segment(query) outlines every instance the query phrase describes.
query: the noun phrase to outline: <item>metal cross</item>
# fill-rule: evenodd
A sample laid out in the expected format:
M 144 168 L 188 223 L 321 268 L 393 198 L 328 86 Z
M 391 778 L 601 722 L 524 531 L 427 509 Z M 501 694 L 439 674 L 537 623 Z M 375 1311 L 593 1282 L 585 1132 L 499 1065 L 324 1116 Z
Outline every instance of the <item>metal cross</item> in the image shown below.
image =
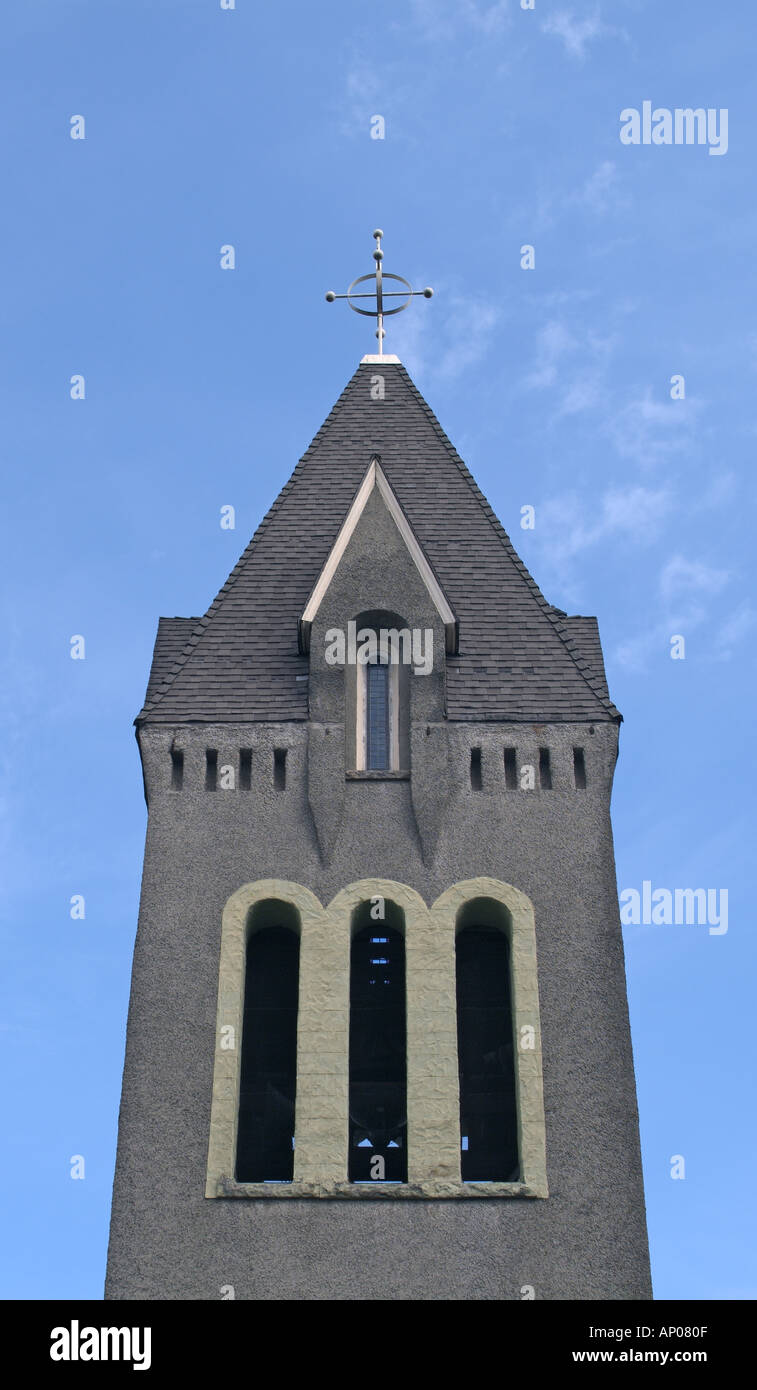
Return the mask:
M 330 303 L 338 299 L 346 299 L 351 309 L 358 314 L 377 318 L 376 334 L 379 345 L 379 356 L 383 356 L 383 341 L 385 334 L 383 323 L 384 317 L 398 313 L 407 308 L 411 298 L 416 295 L 421 295 L 427 299 L 432 297 L 433 289 L 429 287 L 419 290 L 413 290 L 408 281 L 398 275 L 382 271 L 383 252 L 381 248 L 382 230 L 378 229 L 373 232 L 377 245 L 373 255 L 376 265 L 374 275 L 363 275 L 354 280 L 345 294 L 337 294 L 331 290 L 326 293 L 325 298 Z M 356 286 L 374 279 L 375 274 L 375 291 L 354 293 Z M 370 309 L 359 307 L 352 301 L 356 299 L 375 299 L 377 307 Z M 383 280 L 390 280 L 401 283 L 406 289 L 395 291 L 383 289 Z M 405 302 L 395 307 L 384 308 L 384 300 L 395 297 L 404 298 Z

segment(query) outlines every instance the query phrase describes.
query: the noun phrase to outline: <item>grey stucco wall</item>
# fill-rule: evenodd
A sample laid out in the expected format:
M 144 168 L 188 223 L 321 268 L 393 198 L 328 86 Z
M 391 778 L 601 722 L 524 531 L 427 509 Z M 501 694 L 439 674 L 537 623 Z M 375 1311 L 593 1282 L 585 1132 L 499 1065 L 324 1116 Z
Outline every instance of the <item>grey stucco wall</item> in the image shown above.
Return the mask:
M 234 1284 L 237 1298 L 519 1298 L 521 1285 L 533 1284 L 538 1298 L 644 1298 L 649 1289 L 635 1094 L 609 816 L 609 791 L 617 731 L 610 724 L 593 726 L 460 726 L 432 731 L 449 746 L 451 798 L 445 801 L 436 856 L 424 865 L 408 782 L 346 783 L 342 823 L 329 864 L 323 864 L 307 800 L 307 726 L 206 727 L 189 732 L 182 791 L 169 791 L 171 729 L 142 731 L 150 804 L 139 929 L 135 950 L 107 1288 L 108 1297 L 216 1298 L 223 1284 Z M 271 876 L 299 881 L 326 903 L 345 883 L 378 874 L 405 882 L 429 901 L 457 880 L 488 874 L 517 886 L 533 900 L 536 915 L 550 1196 L 545 1202 L 382 1203 L 207 1201 L 203 1195 L 210 1113 L 221 913 L 228 896 L 245 882 Z M 204 748 L 253 747 L 252 789 L 247 791 L 205 791 Z M 551 749 L 553 790 L 505 791 L 503 747 Z M 287 788 L 273 787 L 273 748 L 289 744 Z M 572 746 L 585 748 L 588 786 L 583 792 L 573 788 Z M 482 747 L 483 790 L 469 788 L 469 748 Z
M 533 1285 L 537 1299 L 627 1299 L 651 1296 L 635 1092 L 610 817 L 610 796 L 617 749 L 617 725 L 449 724 L 444 717 L 443 630 L 426 592 L 396 550 L 392 578 L 382 564 L 393 537 L 377 514 L 338 574 L 311 637 L 311 724 L 145 726 L 140 734 L 149 810 L 139 924 L 135 948 L 106 1291 L 108 1298 L 215 1299 L 231 1284 L 238 1299 L 520 1299 L 523 1285 Z M 398 880 L 417 890 L 428 903 L 457 881 L 487 874 L 521 889 L 535 904 L 549 1189 L 547 1200 L 456 1201 L 208 1200 L 204 1195 L 213 1072 L 221 915 L 226 900 L 244 883 L 273 876 L 301 883 L 326 904 L 344 885 L 373 875 Z M 410 625 L 434 626 L 437 654 L 433 676 L 411 679 L 412 768 L 409 781 L 346 781 L 344 676 L 324 667 L 321 630 L 370 607 L 402 612 Z M 218 765 L 238 765 L 239 748 L 253 749 L 251 790 L 205 790 L 205 749 L 218 749 Z M 503 748 L 537 769 L 534 791 L 506 789 Z M 183 788 L 170 790 L 172 739 L 185 748 Z M 274 788 L 273 748 L 288 747 L 286 790 Z M 539 788 L 538 747 L 550 748 L 553 789 Z M 482 789 L 470 788 L 470 747 L 482 748 Z M 573 746 L 585 751 L 587 788 L 574 788 Z

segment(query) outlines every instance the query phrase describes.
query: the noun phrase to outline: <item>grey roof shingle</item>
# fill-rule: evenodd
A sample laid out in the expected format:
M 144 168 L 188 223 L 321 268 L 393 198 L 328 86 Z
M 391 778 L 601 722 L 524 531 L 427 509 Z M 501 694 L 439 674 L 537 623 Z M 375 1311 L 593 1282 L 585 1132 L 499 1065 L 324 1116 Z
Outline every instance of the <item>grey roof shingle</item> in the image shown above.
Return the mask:
M 165 685 L 170 674 L 181 661 L 184 649 L 194 629 L 201 620 L 197 617 L 175 617 L 173 618 L 160 618 L 155 643 L 151 667 L 145 699 L 146 706 L 157 695 L 161 687 Z
M 160 619 L 146 702 L 137 722 L 231 722 L 305 720 L 308 716 L 307 681 L 308 660 L 298 649 L 298 621 L 374 454 L 379 453 L 385 473 L 459 621 L 459 653 L 447 660 L 447 707 L 451 720 L 499 720 L 565 722 L 621 718 L 608 696 L 596 619 L 568 616 L 547 603 L 482 493 L 402 365 L 383 364 L 385 399 L 374 401 L 369 390 L 376 365 L 360 365 L 205 615 L 198 619 Z

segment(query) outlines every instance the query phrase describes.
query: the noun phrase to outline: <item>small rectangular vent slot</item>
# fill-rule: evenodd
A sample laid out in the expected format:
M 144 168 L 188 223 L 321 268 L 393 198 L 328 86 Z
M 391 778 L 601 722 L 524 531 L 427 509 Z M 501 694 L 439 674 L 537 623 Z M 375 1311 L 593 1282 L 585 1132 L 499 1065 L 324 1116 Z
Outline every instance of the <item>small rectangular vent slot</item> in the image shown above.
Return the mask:
M 539 765 L 540 785 L 542 789 L 552 789 L 552 780 L 550 760 L 550 753 L 548 748 L 539 748 Z
M 286 787 L 286 765 L 287 749 L 277 748 L 274 751 L 274 787 L 278 790 L 284 790 Z
M 239 776 L 239 784 L 240 790 L 251 790 L 251 782 L 252 750 L 248 748 L 242 748 L 240 751 Z
M 183 750 L 171 748 L 171 790 L 182 790 L 183 781 L 184 763 L 184 755 Z
M 516 748 L 505 748 L 504 753 L 505 785 L 508 790 L 517 790 L 518 783 L 516 757 Z
M 213 749 L 206 749 L 206 769 L 205 786 L 206 790 L 215 791 L 217 788 L 218 754 L 217 750 Z
M 583 748 L 574 747 L 573 751 L 574 761 L 574 771 L 575 785 L 577 789 L 585 789 L 587 784 L 586 779 L 585 759 Z
M 482 790 L 482 772 L 481 751 L 480 747 L 471 748 L 470 759 L 470 781 L 472 789 L 477 790 Z

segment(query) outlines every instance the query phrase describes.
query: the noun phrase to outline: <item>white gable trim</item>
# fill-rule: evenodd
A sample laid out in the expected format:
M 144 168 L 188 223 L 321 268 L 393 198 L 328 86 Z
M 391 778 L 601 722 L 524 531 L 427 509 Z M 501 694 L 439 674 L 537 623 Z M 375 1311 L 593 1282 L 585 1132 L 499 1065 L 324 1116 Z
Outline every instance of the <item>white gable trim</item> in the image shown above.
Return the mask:
M 377 488 L 398 529 L 445 627 L 447 652 L 455 651 L 456 642 L 456 622 L 454 614 L 404 513 L 382 469 L 378 458 L 374 456 L 305 608 L 300 623 L 307 650 L 310 629 L 371 494 Z

